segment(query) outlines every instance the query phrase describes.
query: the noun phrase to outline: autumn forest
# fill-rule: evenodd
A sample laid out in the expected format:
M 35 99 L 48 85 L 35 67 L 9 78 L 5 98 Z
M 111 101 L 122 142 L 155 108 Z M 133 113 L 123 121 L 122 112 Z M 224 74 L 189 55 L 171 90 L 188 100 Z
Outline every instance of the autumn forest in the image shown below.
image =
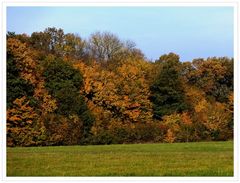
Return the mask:
M 8 147 L 19 146 L 42 146 L 104 144 L 192 142 L 205 141 L 224 141 L 233 139 L 233 58 L 223 57 L 196 58 L 191 61 L 180 61 L 180 56 L 176 53 L 166 53 L 154 61 L 149 61 L 134 42 L 122 40 L 116 35 L 109 32 L 95 32 L 87 39 L 83 39 L 80 35 L 69 33 L 64 33 L 64 30 L 51 27 L 39 32 L 34 32 L 30 35 L 8 32 L 7 37 L 7 143 Z

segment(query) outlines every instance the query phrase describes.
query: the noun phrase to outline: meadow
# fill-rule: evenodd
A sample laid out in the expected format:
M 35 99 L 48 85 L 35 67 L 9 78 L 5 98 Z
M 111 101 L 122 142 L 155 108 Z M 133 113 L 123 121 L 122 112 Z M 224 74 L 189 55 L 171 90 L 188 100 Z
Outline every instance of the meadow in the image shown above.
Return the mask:
M 100 145 L 78 146 L 59 146 L 37 147 L 21 147 L 7 148 L 7 176 L 233 176 L 233 141 L 226 141 L 224 142 L 202 142 L 180 143 L 142 144 Z

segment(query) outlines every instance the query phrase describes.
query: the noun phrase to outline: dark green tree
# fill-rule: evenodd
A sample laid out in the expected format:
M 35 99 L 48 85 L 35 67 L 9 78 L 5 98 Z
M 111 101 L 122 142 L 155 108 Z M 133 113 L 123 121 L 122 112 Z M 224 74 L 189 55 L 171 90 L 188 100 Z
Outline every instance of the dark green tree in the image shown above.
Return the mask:
M 7 55 L 7 108 L 8 108 L 12 107 L 13 103 L 12 103 L 16 98 L 20 98 L 24 96 L 28 97 L 29 99 L 32 98 L 34 89 L 32 85 L 25 80 L 20 77 L 20 72 L 16 65 L 14 58 L 9 52 Z
M 179 56 L 173 53 L 169 53 L 168 55 L 164 55 L 159 58 L 160 59 L 156 61 L 157 64 L 161 64 L 161 70 L 155 80 L 151 87 L 150 85 L 151 95 L 150 100 L 152 101 L 153 105 L 153 117 L 157 119 L 161 119 L 164 115 L 168 115 L 173 113 L 176 112 L 180 112 L 184 111 L 187 107 L 187 106 L 184 99 L 184 92 L 180 76 L 180 70 L 181 64 L 179 60 Z
M 45 86 L 49 92 L 57 101 L 57 108 L 56 112 L 61 115 L 68 116 L 74 114 L 79 116 L 83 123 L 83 132 L 85 136 L 89 133 L 91 127 L 94 120 L 93 117 L 89 111 L 84 99 L 80 94 L 80 89 L 83 85 L 83 81 L 82 74 L 77 70 L 70 64 L 60 59 L 54 59 L 56 60 L 48 61 L 44 69 L 43 75 L 45 78 Z

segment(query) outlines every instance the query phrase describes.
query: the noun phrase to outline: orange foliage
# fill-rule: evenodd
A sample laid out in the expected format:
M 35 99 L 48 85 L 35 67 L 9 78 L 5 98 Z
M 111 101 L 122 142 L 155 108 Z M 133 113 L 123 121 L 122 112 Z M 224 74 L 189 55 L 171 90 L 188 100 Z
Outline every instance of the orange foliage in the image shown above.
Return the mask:
M 37 63 L 33 60 L 34 54 L 30 49 L 28 49 L 26 44 L 25 43 L 21 43 L 18 39 L 13 38 L 9 38 L 7 41 L 7 52 L 13 55 L 16 62 L 17 67 L 20 69 L 20 74 L 23 79 L 30 82 L 30 83 L 34 85 L 37 82 L 35 74 L 36 64 Z
M 137 63 L 126 62 L 118 67 L 115 72 L 100 69 L 98 64 L 94 63 L 92 66 L 88 66 L 83 63 L 78 63 L 74 66 L 79 69 L 83 73 L 84 81 L 84 87 L 81 92 L 86 96 L 86 100 L 90 109 L 96 116 L 103 115 L 107 112 L 107 116 L 111 118 L 115 117 L 122 119 L 119 121 L 132 122 L 144 122 L 151 121 L 152 117 L 151 106 L 151 102 L 148 100 L 149 96 L 149 90 L 148 85 L 145 79 L 145 72 L 143 69 L 144 67 L 141 62 Z M 95 109 L 98 105 L 98 110 L 103 111 L 99 114 Z M 109 113 L 107 111 L 110 111 L 110 116 Z
M 185 112 L 184 113 L 183 112 L 181 116 L 183 124 L 188 125 L 192 125 L 192 120 L 189 114 L 190 113 Z
M 168 128 L 167 133 L 164 140 L 165 142 L 172 143 L 174 142 L 176 138 L 174 134 L 170 128 L 169 130 Z
M 22 145 L 26 146 L 34 144 L 33 139 L 32 141 L 33 137 L 38 133 L 33 128 L 35 124 L 33 123 L 37 118 L 38 116 L 32 107 L 29 106 L 29 101 L 27 101 L 25 95 L 24 97 L 17 99 L 13 102 L 14 106 L 14 107 L 8 110 L 7 111 L 7 143 L 9 146 L 18 145 Z

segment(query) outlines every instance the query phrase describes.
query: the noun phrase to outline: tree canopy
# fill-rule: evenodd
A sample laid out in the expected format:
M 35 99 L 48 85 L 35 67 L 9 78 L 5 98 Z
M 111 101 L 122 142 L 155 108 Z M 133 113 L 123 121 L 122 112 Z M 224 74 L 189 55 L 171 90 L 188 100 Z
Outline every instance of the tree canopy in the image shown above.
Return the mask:
M 9 32 L 7 37 L 7 146 L 33 146 L 56 145 L 97 144 L 151 142 L 181 142 L 215 140 L 227 140 L 233 138 L 233 59 L 225 57 L 210 57 L 206 59 L 200 58 L 195 59 L 190 62 L 180 62 L 180 56 L 174 53 L 168 53 L 161 56 L 154 63 L 147 60 L 141 50 L 131 41 L 121 40 L 118 36 L 108 32 L 95 32 L 87 39 L 83 39 L 78 35 L 69 33 L 65 34 L 63 30 L 52 27 L 40 32 L 35 32 L 30 35 Z

